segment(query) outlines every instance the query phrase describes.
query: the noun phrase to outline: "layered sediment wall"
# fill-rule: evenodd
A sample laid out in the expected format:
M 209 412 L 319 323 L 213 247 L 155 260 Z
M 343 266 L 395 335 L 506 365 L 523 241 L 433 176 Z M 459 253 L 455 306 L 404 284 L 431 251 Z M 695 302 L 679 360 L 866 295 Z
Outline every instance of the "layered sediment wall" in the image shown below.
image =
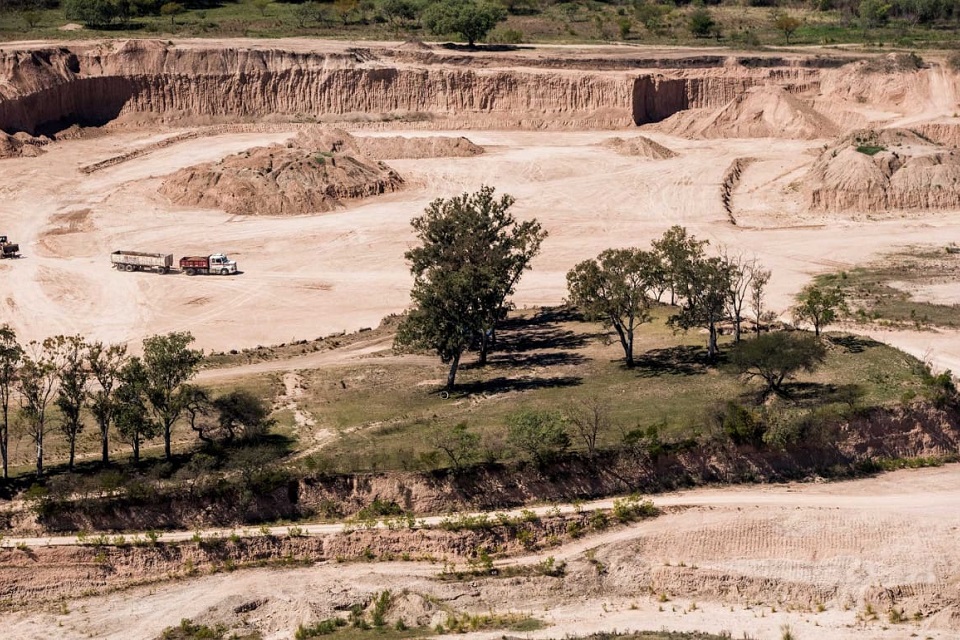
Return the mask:
M 660 121 L 681 110 L 720 106 L 755 84 L 772 82 L 788 87 L 815 88 L 821 70 L 793 61 L 790 66 L 743 65 L 724 57 L 659 60 L 657 70 L 633 68 L 630 60 L 586 61 L 597 64 L 587 71 L 580 59 L 445 56 L 439 53 L 412 58 L 403 50 L 347 48 L 312 52 L 249 47 L 178 46 L 160 42 L 135 40 L 122 43 L 0 51 L 0 129 L 9 133 L 50 134 L 74 124 L 100 126 L 122 116 L 141 113 L 162 114 L 184 121 L 218 119 L 252 120 L 268 117 L 324 118 L 332 115 L 363 114 L 436 120 L 447 126 L 463 127 L 500 125 L 512 128 L 616 127 Z

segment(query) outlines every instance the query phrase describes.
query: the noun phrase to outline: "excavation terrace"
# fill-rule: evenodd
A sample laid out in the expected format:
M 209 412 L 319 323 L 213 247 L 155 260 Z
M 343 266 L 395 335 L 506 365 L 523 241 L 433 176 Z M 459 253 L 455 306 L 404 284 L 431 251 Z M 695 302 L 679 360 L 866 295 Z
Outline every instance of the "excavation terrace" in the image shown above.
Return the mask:
M 200 438 L 184 413 L 163 438 L 149 437 L 135 461 L 126 432 L 110 430 L 106 464 L 93 420 L 77 437 L 77 470 L 68 470 L 66 438 L 50 419 L 47 477 L 35 486 L 31 436 L 13 433 L 11 480 L 0 482 L 0 624 L 7 637 L 121 638 L 244 637 L 408 638 L 471 630 L 470 638 L 557 638 L 619 629 L 662 628 L 761 638 L 954 639 L 960 626 L 956 537 L 960 412 L 951 370 L 960 371 L 960 150 L 960 76 L 945 54 L 868 53 L 829 48 L 755 51 L 614 46 L 460 46 L 418 42 L 220 39 L 0 43 L 0 235 L 9 236 L 0 261 L 0 318 L 23 344 L 59 334 L 124 345 L 144 356 L 143 338 L 190 332 L 204 355 L 192 383 L 214 400 L 245 398 L 263 413 L 250 437 Z M 510 210 L 518 220 L 536 219 L 547 234 L 513 295 L 488 364 L 466 351 L 453 390 L 443 388 L 450 370 L 433 349 L 395 345 L 414 281 L 406 254 L 421 241 L 410 222 L 438 199 L 481 192 L 485 184 L 516 199 Z M 615 333 L 575 298 L 567 275 L 610 248 L 644 247 L 679 227 L 706 243 L 704 265 L 719 253 L 769 269 L 764 310 L 743 332 L 806 346 L 816 362 L 767 388 L 736 361 L 732 323 L 720 323 L 720 357 L 707 353 L 708 328 L 681 329 L 665 288 L 636 333 L 635 362 L 628 362 Z M 845 294 L 848 310 L 821 335 L 792 330 L 798 294 L 811 284 Z M 523 417 L 554 416 L 553 427 L 584 407 L 597 407 L 593 442 L 572 428 L 547 455 L 522 440 Z M 200 418 L 202 429 L 225 428 L 219 408 Z

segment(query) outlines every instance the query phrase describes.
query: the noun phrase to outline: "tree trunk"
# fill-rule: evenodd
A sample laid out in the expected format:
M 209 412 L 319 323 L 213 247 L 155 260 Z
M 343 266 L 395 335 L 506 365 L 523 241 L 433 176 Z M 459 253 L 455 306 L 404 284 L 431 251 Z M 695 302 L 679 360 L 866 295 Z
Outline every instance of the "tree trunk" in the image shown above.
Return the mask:
M 132 443 L 133 461 L 134 465 L 138 465 L 140 460 L 139 437 L 135 435 Z
M 717 332 L 715 323 L 711 322 L 709 325 L 708 356 L 711 361 L 716 357 L 718 351 L 717 346 Z
M 36 472 L 37 477 L 39 478 L 43 476 L 43 437 L 42 428 L 38 433 L 36 441 L 37 447 Z
M 634 341 L 634 335 L 632 330 L 627 332 L 626 355 L 626 366 L 629 368 L 633 368 L 635 364 L 634 359 L 633 351 Z
M 68 471 L 72 472 L 74 469 L 75 456 L 75 452 L 76 436 L 70 438 L 69 447 L 69 452 Z
M 481 366 L 486 366 L 487 362 L 487 357 L 490 344 L 490 340 L 487 332 L 482 330 L 478 363 Z
M 734 320 L 734 342 L 738 344 L 741 340 L 741 320 L 738 315 Z
M 172 459 L 171 446 L 171 435 L 172 425 L 166 425 L 164 431 L 164 442 L 165 458 L 168 462 Z
M 819 337 L 820 335 L 820 323 L 815 321 L 814 324 L 815 333 L 815 337 Z
M 632 337 L 628 342 L 626 331 L 625 330 L 618 321 L 614 320 L 613 319 L 612 324 L 616 331 L 624 351 L 626 364 L 629 367 L 633 367 Z
M 450 368 L 448 373 L 447 380 L 446 389 L 451 391 L 454 387 L 461 354 L 457 353 L 452 360 Z
M 3 406 L 3 419 L 2 432 L 0 432 L 0 453 L 2 455 L 3 479 L 8 479 L 8 447 L 9 433 L 8 410 L 8 406 Z
M 107 428 L 101 427 L 101 459 L 103 467 L 109 465 L 109 435 L 108 424 Z

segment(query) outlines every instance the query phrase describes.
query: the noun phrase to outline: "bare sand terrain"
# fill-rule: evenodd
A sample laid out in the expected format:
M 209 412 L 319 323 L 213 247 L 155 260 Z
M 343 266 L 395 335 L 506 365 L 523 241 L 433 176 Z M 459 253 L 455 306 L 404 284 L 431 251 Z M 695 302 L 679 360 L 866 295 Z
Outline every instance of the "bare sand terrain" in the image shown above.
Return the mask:
M 0 232 L 20 244 L 23 259 L 0 261 L 0 318 L 27 340 L 62 333 L 136 345 L 149 334 L 186 329 L 209 351 L 288 342 L 368 327 L 407 307 L 411 279 L 402 255 L 414 242 L 409 223 L 432 200 L 491 185 L 515 197 L 518 218 L 538 218 L 550 234 L 514 299 L 519 306 L 555 305 L 565 299 L 565 274 L 575 263 L 610 247 L 644 245 L 675 223 L 718 247 L 756 257 L 773 272 L 768 307 L 786 316 L 794 295 L 818 273 L 853 267 L 907 246 L 939 248 L 960 241 L 954 158 L 960 139 L 960 77 L 935 58 L 922 69 L 872 70 L 859 54 L 833 51 L 740 53 L 724 50 L 535 47 L 501 55 L 301 40 L 280 41 L 78 42 L 63 50 L 43 42 L 0 45 L 0 129 L 18 138 L 4 138 L 0 163 Z M 735 637 L 778 638 L 785 623 L 798 638 L 957 638 L 960 570 L 960 472 L 951 466 L 840 484 L 736 488 L 660 496 L 656 503 L 678 509 L 652 520 L 514 562 L 535 562 L 550 554 L 569 563 L 568 577 L 439 582 L 439 566 L 423 562 L 322 564 L 294 569 L 259 569 L 197 577 L 67 602 L 60 608 L 0 613 L 4 638 L 153 638 L 185 616 L 206 623 L 242 624 L 239 605 L 264 600 L 243 616 L 267 638 L 289 638 L 295 628 L 385 588 L 429 595 L 462 611 L 524 611 L 552 625 L 525 637 L 554 638 L 600 630 L 653 629 L 728 631 Z M 404 180 L 398 191 L 342 202 L 330 211 L 283 217 L 232 215 L 216 208 L 174 205 L 160 187 L 171 175 L 259 148 L 285 144 L 318 122 L 347 129 Z M 227 252 L 243 272 L 226 278 L 124 273 L 110 269 L 109 253 L 118 249 L 191 255 Z M 892 143 L 871 161 L 845 136 L 862 129 L 908 128 L 934 148 L 922 175 L 895 199 L 885 192 L 905 160 Z M 955 372 L 960 370 L 960 332 L 856 329 Z M 207 381 L 243 374 L 320 366 L 385 348 L 376 340 L 351 349 L 204 373 Z M 806 182 L 818 158 L 831 165 L 819 172 L 821 199 L 843 207 L 811 207 Z M 921 297 L 956 302 L 956 282 L 917 289 Z M 840 171 L 830 161 L 843 156 L 879 176 L 864 188 L 864 174 Z M 448 137 L 454 142 L 410 144 L 395 137 Z M 908 622 L 888 623 L 892 602 L 903 609 Z M 592 547 L 606 574 L 584 555 Z
M 382 317 L 406 307 L 410 282 L 402 254 L 413 242 L 409 222 L 431 200 L 491 184 L 517 198 L 516 215 L 539 218 L 551 234 L 540 257 L 517 291 L 517 305 L 557 304 L 565 297 L 565 273 L 572 265 L 611 246 L 645 245 L 672 224 L 682 224 L 697 236 L 758 258 L 773 271 L 770 307 L 785 312 L 793 296 L 815 273 L 851 266 L 902 246 L 932 244 L 960 237 L 960 211 L 926 211 L 880 220 L 859 220 L 821 215 L 816 224 L 795 225 L 774 215 L 749 229 L 730 225 L 718 194 L 726 167 L 738 157 L 757 157 L 759 167 L 793 162 L 818 146 L 807 141 L 761 140 L 692 141 L 655 134 L 646 134 L 679 154 L 675 158 L 653 161 L 626 156 L 598 144 L 615 136 L 610 132 L 470 132 L 471 141 L 487 148 L 482 156 L 389 161 L 408 183 L 408 188 L 323 215 L 276 218 L 232 216 L 212 210 L 173 207 L 156 193 L 163 176 L 184 167 L 294 136 L 288 132 L 221 134 L 186 140 L 86 176 L 76 167 L 152 141 L 150 134 L 128 134 L 53 143 L 42 158 L 5 159 L 0 228 L 23 247 L 24 259 L 0 263 L 5 276 L 0 286 L 9 319 L 25 339 L 40 339 L 54 333 L 81 333 L 97 339 L 135 342 L 146 334 L 176 330 L 193 331 L 199 346 L 218 350 L 272 344 L 376 325 Z M 120 273 L 109 268 L 109 253 L 117 249 L 172 252 L 175 256 L 223 251 L 239 261 L 242 275 L 228 278 L 192 278 Z M 960 355 L 960 340 L 941 334 L 890 339 L 917 356 L 936 343 L 933 356 L 946 366 Z M 762 189 L 746 188 L 735 194 L 734 206 L 750 208 L 750 199 L 762 202 Z
M 537 554 L 498 562 L 499 566 L 536 563 L 549 556 L 569 564 L 565 578 L 532 577 L 438 580 L 442 564 L 425 562 L 323 563 L 296 569 L 252 569 L 130 589 L 116 594 L 71 600 L 51 610 L 4 613 L 5 637 L 26 640 L 55 627 L 59 638 L 152 638 L 184 617 L 209 624 L 246 625 L 263 631 L 265 638 L 289 638 L 298 625 L 334 614 L 334 606 L 361 601 L 383 589 L 424 595 L 459 611 L 509 611 L 527 613 L 551 625 L 521 637 L 554 638 L 605 630 L 695 630 L 732 633 L 732 637 L 777 638 L 786 623 L 798 638 L 854 638 L 885 639 L 920 637 L 942 640 L 955 637 L 958 561 L 955 532 L 960 524 L 960 478 L 954 465 L 942 468 L 900 471 L 870 479 L 839 483 L 693 490 L 655 497 L 656 505 L 671 509 L 661 517 L 593 536 Z M 887 612 L 895 605 L 910 620 L 891 625 Z M 233 609 L 248 602 L 260 602 L 253 612 L 238 614 Z M 308 533 L 319 534 L 341 525 L 307 526 Z M 470 635 L 475 638 L 497 638 L 503 631 Z M 583 505 L 587 508 L 611 505 L 609 500 Z M 607 568 L 598 574 L 595 560 Z

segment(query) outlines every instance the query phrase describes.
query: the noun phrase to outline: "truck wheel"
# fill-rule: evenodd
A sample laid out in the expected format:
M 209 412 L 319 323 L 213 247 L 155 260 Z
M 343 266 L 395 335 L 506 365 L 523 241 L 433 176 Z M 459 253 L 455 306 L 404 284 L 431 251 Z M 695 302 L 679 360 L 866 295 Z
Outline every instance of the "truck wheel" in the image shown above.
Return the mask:
M 131 273 L 135 271 L 137 269 L 136 268 L 134 265 L 130 264 L 127 265 L 126 266 L 126 271 Z
M 189 276 L 191 276 L 195 275 L 196 271 L 192 268 L 188 268 L 185 270 L 185 274 Z
M 157 273 L 160 275 L 164 275 L 168 273 L 168 268 L 164 267 L 160 267 L 159 269 L 158 267 Z
M 220 272 L 221 275 L 228 275 L 229 272 L 228 269 L 224 268 L 222 268 Z

